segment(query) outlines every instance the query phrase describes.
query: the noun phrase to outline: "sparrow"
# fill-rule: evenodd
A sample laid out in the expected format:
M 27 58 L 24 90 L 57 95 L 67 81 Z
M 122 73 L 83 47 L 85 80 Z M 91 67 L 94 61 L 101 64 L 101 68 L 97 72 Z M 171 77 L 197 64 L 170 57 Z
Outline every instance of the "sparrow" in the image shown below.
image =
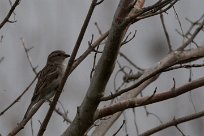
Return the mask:
M 38 81 L 35 88 L 31 101 L 31 102 L 24 116 L 24 120 L 26 118 L 30 111 L 33 106 L 38 103 L 41 99 L 47 100 L 53 97 L 55 94 L 57 88 L 61 82 L 63 76 L 65 72 L 65 67 L 64 62 L 66 58 L 70 57 L 70 55 L 61 50 L 56 50 L 49 54 L 49 55 L 47 59 L 47 62 L 44 68 L 40 71 Z

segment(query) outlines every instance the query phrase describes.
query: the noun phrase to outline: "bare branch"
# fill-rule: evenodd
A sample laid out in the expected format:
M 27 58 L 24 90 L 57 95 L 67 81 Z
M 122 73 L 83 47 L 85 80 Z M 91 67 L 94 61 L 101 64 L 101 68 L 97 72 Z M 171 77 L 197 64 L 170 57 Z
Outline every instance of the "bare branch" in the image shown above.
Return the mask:
M 21 98 L 28 90 L 32 85 L 37 78 L 38 77 L 38 73 L 35 78 L 33 80 L 26 88 L 21 94 L 21 95 L 18 96 L 11 104 L 0 113 L 0 117 L 2 115 L 16 103 L 21 99 Z
M 98 126 L 97 126 L 92 134 L 92 136 L 104 136 L 109 129 L 117 119 L 121 116 L 122 112 L 118 112 L 112 115 L 107 119 L 105 120 L 101 120 L 100 122 L 102 123 Z M 146 81 L 136 88 L 122 95 L 119 99 L 119 101 L 121 101 L 126 100 L 131 98 L 135 98 L 138 94 L 140 92 L 150 84 L 156 80 L 158 76 L 157 77 L 151 78 Z M 96 114 L 95 118 L 97 116 Z
M 95 115 L 95 120 L 103 117 L 111 115 L 117 112 L 122 111 L 128 108 L 133 108 L 146 105 L 151 104 L 162 101 L 176 97 L 185 93 L 193 90 L 200 87 L 204 86 L 204 78 L 200 78 L 200 79 L 195 80 L 191 82 L 187 83 L 184 85 L 180 87 L 171 89 L 170 90 L 163 93 L 155 94 L 154 95 L 140 98 L 133 98 L 121 101 L 118 102 L 110 106 L 97 110 L 96 114 Z
M 161 12 L 160 17 L 162 25 L 165 35 L 165 37 L 166 37 L 169 50 L 169 53 L 172 52 L 172 47 L 169 36 L 167 29 L 165 25 L 163 14 Z
M 97 22 L 94 23 L 94 24 L 96 27 L 100 35 L 102 35 L 102 31 L 101 31 L 100 27 L 99 27 Z
M 71 72 L 72 66 L 74 62 L 76 56 L 79 48 L 80 46 L 85 33 L 90 20 L 93 12 L 95 8 L 95 7 L 97 4 L 97 0 L 93 0 L 90 7 L 85 20 L 80 32 L 80 33 L 77 40 L 72 53 L 66 69 L 65 74 L 63 77 L 62 81 L 58 89 L 57 90 L 59 91 L 57 91 L 53 100 L 45 118 L 42 124 L 38 133 L 38 136 L 44 135 L 43 134 L 46 129 L 48 123 L 55 108 L 58 100 L 61 94 L 63 88 L 68 77 Z
M 175 7 L 173 5 L 173 9 L 177 20 L 178 20 L 179 26 L 181 30 L 182 35 L 184 35 L 184 31 L 183 30 L 182 25 L 177 12 L 176 11 Z
M 201 23 L 191 36 L 185 43 L 180 46 L 177 50 L 182 50 L 188 46 L 194 39 L 201 30 L 203 29 L 204 25 L 204 18 L 203 21 Z
M 8 13 L 4 19 L 0 24 L 0 29 L 8 22 L 10 22 L 9 19 L 12 14 L 17 6 L 19 5 L 20 1 L 21 0 L 16 0 L 15 2 Z
M 93 76 L 92 81 L 89 87 L 86 95 L 80 107 L 78 107 L 78 111 L 76 116 L 75 117 L 75 118 L 69 127 L 62 135 L 84 135 L 84 134 L 93 123 L 93 117 L 94 113 L 100 102 L 99 99 L 103 94 L 106 85 L 115 65 L 114 66 L 120 47 L 120 43 L 121 43 L 125 28 L 121 28 L 120 25 L 128 14 L 129 13 L 127 8 L 132 1 L 133 0 L 121 0 L 117 9 L 115 13 L 114 19 L 112 23 L 112 26 L 109 32 L 109 36 L 108 38 L 101 57 L 98 62 L 95 72 Z
M 123 42 L 121 43 L 121 46 L 122 46 L 133 40 L 135 37 L 136 36 L 136 32 L 137 32 L 135 29 L 134 34 L 132 35 L 132 37 L 129 38 L 130 35 L 131 35 L 131 32 L 126 37 Z M 128 38 L 129 38 L 129 39 Z
M 141 72 L 139 71 L 135 74 L 128 74 L 124 75 L 123 79 L 125 83 L 126 82 L 134 81 L 141 77 L 144 73 L 143 71 Z
M 204 111 L 202 111 L 200 112 L 186 116 L 180 118 L 174 119 L 173 120 L 161 125 L 151 129 L 139 135 L 140 136 L 148 136 L 160 131 L 172 126 L 177 126 L 179 124 L 192 120 L 199 118 L 204 116 Z
M 33 71 L 36 76 L 37 74 L 37 70 L 36 72 L 37 65 L 35 68 L 33 65 L 31 61 L 31 59 L 28 53 L 33 47 L 29 48 L 30 49 L 26 48 L 26 46 L 23 38 L 20 38 L 22 43 L 22 45 L 26 54 L 26 56 Z
M 143 71 L 145 70 L 141 68 L 131 61 L 124 53 L 120 52 L 119 55 L 125 59 L 127 61 L 133 66 L 137 69 L 141 71 Z
M 90 46 L 89 47 L 80 57 L 75 60 L 73 65 L 71 69 L 72 72 L 86 57 L 93 51 L 95 47 L 99 46 L 102 41 L 108 36 L 109 32 L 108 30 L 107 32 L 106 32 L 103 34 Z
M 95 4 L 95 6 L 99 5 L 105 0 L 101 0 Z
M 157 75 L 162 72 L 166 69 L 172 66 L 177 64 L 181 64 L 193 61 L 201 58 L 204 57 L 204 46 L 201 47 L 196 49 L 195 49 L 183 51 L 175 51 L 169 54 L 163 59 L 159 62 L 157 66 L 152 69 L 149 69 L 145 71 L 143 75 L 139 78 L 135 84 L 122 90 L 117 92 L 117 93 L 109 95 L 110 96 L 105 96 L 100 99 L 102 101 L 106 101 L 114 98 L 137 87 L 142 83 L 148 79 L 152 77 Z
M 204 62 L 203 64 L 191 64 L 181 65 L 170 67 L 164 70 L 164 72 L 177 69 L 182 68 L 190 69 L 191 68 L 196 68 L 203 67 L 204 66 Z
M 68 122 L 66 123 L 71 123 L 72 121 L 67 117 L 67 113 L 64 113 L 60 111 L 60 110 L 55 108 L 55 110 L 54 111 L 62 117 L 63 117 L 64 121 Z
M 139 126 L 138 125 L 136 116 L 136 112 L 135 108 L 132 109 L 134 116 L 134 123 L 136 131 L 136 134 L 139 135 Z
M 22 130 L 27 123 L 37 111 L 41 106 L 44 102 L 46 100 L 40 100 L 30 111 L 27 117 L 27 118 L 24 119 L 19 123 L 17 125 L 8 135 L 9 136 L 14 136 L 21 130 Z
M 178 126 L 179 125 L 175 125 L 175 126 L 177 129 L 182 135 L 182 136 L 186 136 Z M 175 120 L 175 119 L 174 118 L 174 120 Z
M 188 30 L 187 30 L 185 34 L 182 33 L 184 32 L 179 32 L 176 28 L 176 32 L 184 38 L 189 39 L 192 37 L 192 34 L 191 34 L 193 30 L 196 26 L 200 26 L 201 24 L 200 20 L 201 21 L 204 17 L 204 13 L 198 20 L 194 21 L 194 22 L 187 18 L 186 19 L 187 21 L 191 23 L 191 25 Z M 198 48 L 198 46 L 194 40 L 190 41 L 197 46 Z
M 138 13 L 132 16 L 130 16 L 127 18 L 126 19 L 123 23 L 124 26 L 126 26 L 130 24 L 132 24 L 142 19 L 143 19 L 153 16 L 160 14 L 167 11 L 169 9 L 177 2 L 180 0 L 165 0 L 161 2 L 159 2 L 161 1 L 157 2 L 151 6 L 144 8 L 139 11 L 136 12 Z M 162 9 L 163 8 L 165 9 Z
M 125 120 L 123 120 L 123 122 L 119 128 L 112 136 L 117 136 L 117 135 L 122 128 L 125 123 Z

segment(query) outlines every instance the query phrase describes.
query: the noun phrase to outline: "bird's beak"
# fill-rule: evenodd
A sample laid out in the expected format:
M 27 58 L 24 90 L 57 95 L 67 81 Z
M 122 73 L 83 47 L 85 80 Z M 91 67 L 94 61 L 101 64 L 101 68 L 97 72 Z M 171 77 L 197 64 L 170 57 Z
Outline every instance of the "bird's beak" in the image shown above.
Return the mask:
M 68 54 L 64 54 L 64 56 L 67 58 L 71 56 Z

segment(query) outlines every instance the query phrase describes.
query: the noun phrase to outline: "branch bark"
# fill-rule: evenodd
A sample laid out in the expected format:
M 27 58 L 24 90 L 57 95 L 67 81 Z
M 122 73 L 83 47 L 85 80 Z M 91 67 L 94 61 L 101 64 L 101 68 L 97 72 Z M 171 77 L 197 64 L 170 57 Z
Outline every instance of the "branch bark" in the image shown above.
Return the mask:
M 12 6 L 10 10 L 4 19 L 1 23 L 0 26 L 0 30 L 8 21 L 9 23 L 9 19 L 12 14 L 17 6 L 20 2 L 20 0 L 16 0 L 14 4 Z
M 204 111 L 202 111 L 200 112 L 186 116 L 176 119 L 173 119 L 173 120 L 159 126 L 151 129 L 139 135 L 140 136 L 150 136 L 150 135 L 160 131 L 169 127 L 173 126 L 177 126 L 179 124 L 195 119 L 199 118 L 204 116 Z
M 92 132 L 92 136 L 104 136 L 106 133 L 114 123 L 120 116 L 122 113 L 123 112 L 118 112 L 112 115 L 106 120 L 101 120 L 99 125 L 97 126 L 96 127 L 93 133 Z M 120 101 L 136 97 L 138 94 L 138 92 L 141 92 L 143 90 L 149 85 L 153 82 L 159 77 L 157 76 L 154 77 L 149 79 L 136 88 L 122 95 L 119 99 L 119 101 Z
M 200 46 L 202 47 L 190 50 L 180 51 L 175 51 L 169 54 L 163 59 L 153 68 L 147 69 L 142 76 L 138 79 L 136 83 L 122 90 L 117 92 L 117 93 L 106 96 L 101 98 L 101 101 L 106 101 L 114 98 L 137 87 L 142 83 L 148 79 L 162 72 L 166 69 L 174 65 L 179 64 L 184 64 L 201 58 L 204 57 L 204 46 Z
M 15 136 L 20 130 L 24 128 L 24 127 L 27 123 L 37 111 L 44 102 L 46 100 L 40 100 L 31 110 L 27 117 L 27 118 L 24 119 L 19 123 L 17 125 L 8 135 L 9 136 Z
M 173 88 L 168 91 L 150 96 L 139 98 L 134 98 L 128 99 L 121 101 L 118 102 L 114 104 L 104 108 L 98 110 L 98 111 L 96 114 L 95 119 L 98 119 L 106 116 L 111 115 L 117 112 L 125 110 L 129 108 L 133 108 L 146 105 L 151 104 L 162 101 L 176 97 L 192 90 L 200 87 L 204 86 L 204 77 L 199 79 L 198 79 L 186 84 L 182 86 L 177 88 Z
M 80 107 L 78 107 L 77 114 L 75 118 L 71 124 L 67 129 L 62 135 L 63 136 L 79 136 L 83 135 L 94 122 L 94 115 L 97 108 L 100 102 L 99 98 L 103 96 L 104 90 L 112 72 L 114 68 L 116 59 L 120 48 L 120 44 L 124 33 L 125 27 L 121 27 L 120 25 L 124 20 L 127 15 L 128 15 L 129 11 L 127 7 L 134 1 L 132 0 L 121 0 L 116 11 L 112 25 L 111 29 L 110 29 L 108 38 L 104 48 L 104 50 L 101 57 L 98 62 L 97 66 L 86 95 Z

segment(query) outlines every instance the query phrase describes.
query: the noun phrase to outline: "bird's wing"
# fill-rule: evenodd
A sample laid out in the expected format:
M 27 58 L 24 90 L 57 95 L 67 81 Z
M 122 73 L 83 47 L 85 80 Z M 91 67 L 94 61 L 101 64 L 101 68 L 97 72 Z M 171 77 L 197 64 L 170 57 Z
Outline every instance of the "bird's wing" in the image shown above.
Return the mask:
M 52 65 L 48 65 L 50 66 L 46 66 L 41 70 L 40 75 L 38 79 L 38 81 L 36 85 L 36 87 L 32 98 L 31 101 L 38 101 L 38 97 L 40 97 L 40 94 L 44 94 L 43 93 L 42 91 L 46 90 L 43 88 L 45 88 L 55 79 L 59 76 L 59 72 L 57 71 L 57 67 Z

